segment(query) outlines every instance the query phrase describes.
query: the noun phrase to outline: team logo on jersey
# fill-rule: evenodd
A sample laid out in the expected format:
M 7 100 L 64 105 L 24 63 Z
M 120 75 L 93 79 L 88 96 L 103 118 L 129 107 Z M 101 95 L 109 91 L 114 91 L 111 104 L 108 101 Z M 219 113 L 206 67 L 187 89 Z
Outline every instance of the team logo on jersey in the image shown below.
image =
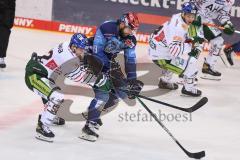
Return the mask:
M 52 60 L 48 62 L 45 66 L 52 70 L 53 70 L 58 67 L 58 66 L 54 60 Z

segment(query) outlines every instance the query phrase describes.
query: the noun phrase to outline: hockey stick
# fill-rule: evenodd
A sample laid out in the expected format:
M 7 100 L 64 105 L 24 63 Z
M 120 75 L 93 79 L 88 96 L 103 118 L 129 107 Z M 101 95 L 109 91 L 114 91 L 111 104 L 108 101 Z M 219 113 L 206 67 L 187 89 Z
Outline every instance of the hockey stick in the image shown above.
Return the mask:
M 177 144 L 185 153 L 188 157 L 197 159 L 201 159 L 201 158 L 205 157 L 205 151 L 198 152 L 194 153 L 192 153 L 186 150 L 178 141 L 172 134 L 164 125 L 156 116 L 145 104 L 142 100 L 141 102 L 141 100 L 138 96 L 136 97 L 141 104 L 147 111 L 157 122 L 168 134 Z
M 211 27 L 217 28 L 221 30 L 224 30 L 224 27 L 216 25 L 216 24 L 207 23 L 203 23 L 203 25 L 205 25 Z M 236 30 L 234 32 L 238 34 L 240 34 L 240 31 Z
M 173 108 L 179 110 L 186 112 L 191 113 L 197 110 L 207 103 L 208 102 L 208 98 L 206 97 L 201 98 L 196 104 L 189 108 L 184 108 L 170 104 L 154 99 L 141 95 L 134 95 L 136 96 L 150 101 L 160 104 Z M 120 90 L 124 92 L 129 93 L 129 91 L 128 90 L 120 89 Z

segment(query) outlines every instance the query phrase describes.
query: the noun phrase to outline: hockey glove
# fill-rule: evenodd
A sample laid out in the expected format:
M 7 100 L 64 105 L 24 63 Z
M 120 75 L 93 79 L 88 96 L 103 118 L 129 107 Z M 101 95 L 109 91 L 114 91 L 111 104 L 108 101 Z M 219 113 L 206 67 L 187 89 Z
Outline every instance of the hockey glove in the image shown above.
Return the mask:
M 195 57 L 197 60 L 201 52 L 201 50 L 196 47 L 192 49 L 191 52 L 188 53 L 189 56 L 194 57 Z
M 233 25 L 230 21 L 228 21 L 223 25 L 224 29 L 223 31 L 225 34 L 232 35 L 235 31 L 235 29 Z
M 139 94 L 141 91 L 144 85 L 145 84 L 141 81 L 139 80 L 135 80 L 135 79 L 133 80 L 128 80 L 127 89 L 128 93 L 127 91 L 128 97 L 130 99 L 135 99 L 138 94 L 139 96 Z

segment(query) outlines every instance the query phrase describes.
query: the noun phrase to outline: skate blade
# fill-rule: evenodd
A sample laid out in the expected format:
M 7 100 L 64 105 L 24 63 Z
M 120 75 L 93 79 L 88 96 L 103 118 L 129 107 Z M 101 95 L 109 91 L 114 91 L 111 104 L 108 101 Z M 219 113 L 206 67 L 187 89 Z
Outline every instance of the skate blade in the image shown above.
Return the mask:
M 204 74 L 199 78 L 203 79 L 208 80 L 220 81 L 221 79 L 220 75 L 219 77 L 215 76 L 212 76 L 208 74 Z
M 87 141 L 94 142 L 98 139 L 98 138 L 94 136 L 83 133 L 77 138 L 79 138 Z
M 53 138 L 49 138 L 42 135 L 38 133 L 37 134 L 35 137 L 37 139 L 43 141 L 52 143 L 53 142 Z
M 203 95 L 198 96 L 194 96 L 181 93 L 180 97 L 181 95 L 183 97 L 194 98 L 198 98 L 202 96 Z
M 180 80 L 176 82 L 178 85 L 182 85 L 183 87 L 184 83 L 182 80 Z M 195 81 L 194 84 L 195 87 L 199 84 Z

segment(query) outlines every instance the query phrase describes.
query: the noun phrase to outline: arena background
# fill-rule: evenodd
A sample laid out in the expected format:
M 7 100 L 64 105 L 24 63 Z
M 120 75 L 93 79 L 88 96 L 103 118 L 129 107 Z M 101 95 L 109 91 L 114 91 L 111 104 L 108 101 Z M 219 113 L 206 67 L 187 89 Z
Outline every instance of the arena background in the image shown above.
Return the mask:
M 132 11 L 137 12 L 141 23 L 139 33 L 143 33 L 142 37 L 140 41 L 147 42 L 148 38 L 144 37 L 143 35 L 147 35 L 153 31 L 157 26 L 162 24 L 170 18 L 172 14 L 180 12 L 181 6 L 186 0 L 119 0 L 40 0 L 42 1 L 34 0 L 17 0 L 17 11 L 16 16 L 23 18 L 32 18 L 38 20 L 48 20 L 49 22 L 41 23 L 41 28 L 38 24 L 30 27 L 34 28 L 50 30 L 54 31 L 69 32 L 74 33 L 72 32 L 78 31 L 82 32 L 82 30 L 76 30 L 72 29 L 64 30 L 59 29 L 59 24 L 57 27 L 51 24 L 52 21 L 66 24 L 70 24 L 76 26 L 84 26 L 92 28 L 91 34 L 95 33 L 95 28 L 99 25 L 106 20 L 116 20 L 123 13 L 128 11 Z M 231 12 L 232 21 L 235 26 L 237 30 L 240 30 L 240 23 L 239 19 L 240 15 L 240 2 L 235 0 L 235 4 Z M 231 43 L 240 39 L 236 33 L 233 37 L 224 35 L 227 43 Z M 14 25 L 19 26 L 18 20 Z

